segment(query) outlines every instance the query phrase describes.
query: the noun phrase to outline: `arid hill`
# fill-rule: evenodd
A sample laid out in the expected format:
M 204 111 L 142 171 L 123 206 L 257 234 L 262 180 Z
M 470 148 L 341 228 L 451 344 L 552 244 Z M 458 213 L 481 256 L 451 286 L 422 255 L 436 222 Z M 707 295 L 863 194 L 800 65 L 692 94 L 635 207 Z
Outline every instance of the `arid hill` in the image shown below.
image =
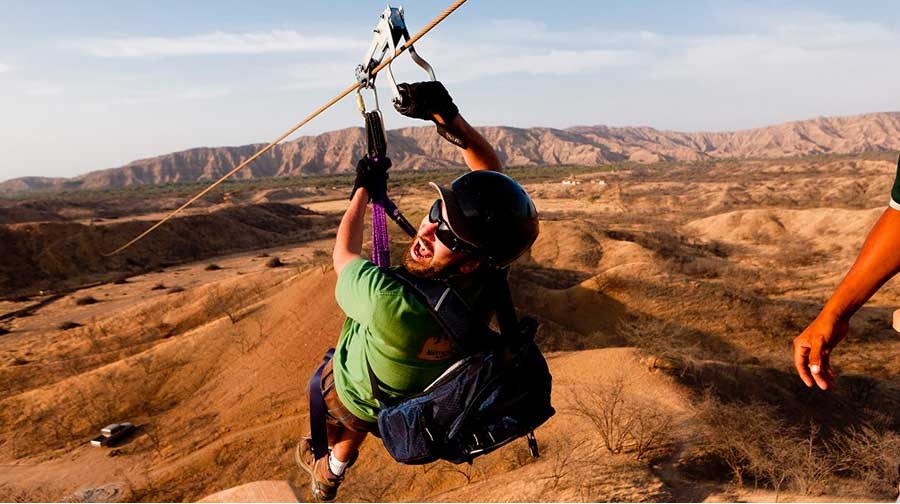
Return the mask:
M 587 126 L 564 129 L 540 128 L 485 127 L 479 129 L 495 147 L 505 165 L 594 165 L 619 162 L 691 161 L 718 158 L 768 158 L 825 153 L 851 153 L 900 150 L 900 112 L 885 112 L 846 117 L 819 118 L 748 130 L 721 133 L 660 131 L 649 127 L 627 127 Z M 121 167 L 91 172 L 73 179 L 21 178 L 0 183 L 0 194 L 40 189 L 65 188 L 99 189 L 209 180 L 219 177 L 255 152 L 263 144 L 251 144 L 237 147 L 197 148 L 133 162 Z M 253 178 L 335 173 L 351 170 L 366 146 L 362 128 L 349 128 L 313 136 L 307 136 L 279 145 L 237 174 L 235 178 Z M 431 126 L 388 131 L 390 150 L 395 169 L 428 169 L 463 165 L 460 151 L 437 136 Z
M 534 461 L 518 440 L 467 465 L 404 466 L 394 463 L 374 438 L 367 440 L 338 497 L 349 502 L 642 501 L 694 502 L 893 501 L 900 450 L 900 341 L 889 322 L 900 301 L 900 282 L 890 281 L 855 317 L 832 361 L 841 368 L 840 387 L 827 394 L 805 388 L 793 372 L 788 342 L 812 319 L 854 259 L 865 236 L 884 208 L 896 165 L 895 153 L 853 156 L 647 165 L 557 177 L 525 184 L 542 215 L 541 234 L 529 253 L 513 265 L 510 282 L 517 309 L 541 322 L 538 340 L 553 373 L 553 403 L 559 413 L 536 432 L 542 456 Z M 127 258 L 172 261 L 149 269 L 102 261 L 97 253 L 141 230 L 153 216 L 98 217 L 81 207 L 35 205 L 28 211 L 56 213 L 57 221 L 6 223 L 10 277 L 30 268 L 39 278 L 19 284 L 49 281 L 52 289 L 0 301 L 0 501 L 147 502 L 194 501 L 217 491 L 259 480 L 291 480 L 307 500 L 307 478 L 294 464 L 294 445 L 308 429 L 304 384 L 326 348 L 335 344 L 344 317 L 333 296 L 336 278 L 329 264 L 336 219 L 347 205 L 346 188 L 329 195 L 266 189 L 229 203 L 209 201 L 128 252 Z M 132 421 L 140 430 L 116 447 L 96 448 L 88 443 L 104 425 Z M 408 187 L 400 204 L 416 222 L 435 196 L 429 187 Z M 406 238 L 391 229 L 394 264 L 405 251 Z M 101 209 L 105 215 L 141 208 L 109 200 Z M 56 290 L 76 275 L 87 276 L 77 290 Z

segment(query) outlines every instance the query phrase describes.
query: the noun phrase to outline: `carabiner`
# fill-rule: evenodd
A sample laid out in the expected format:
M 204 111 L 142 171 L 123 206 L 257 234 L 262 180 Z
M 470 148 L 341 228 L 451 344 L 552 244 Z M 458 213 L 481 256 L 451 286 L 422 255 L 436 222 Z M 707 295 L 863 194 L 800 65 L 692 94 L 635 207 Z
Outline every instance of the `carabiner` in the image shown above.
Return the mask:
M 361 87 L 374 88 L 375 76 L 372 72 L 383 60 L 388 51 L 392 57 L 396 54 L 398 43 L 402 40 L 409 41 L 410 37 L 405 23 L 404 12 L 402 8 L 388 6 L 382 14 L 374 30 L 375 34 L 369 48 L 364 57 L 363 63 L 356 67 L 356 78 Z M 434 71 L 430 64 L 420 56 L 412 45 L 407 46 L 411 57 L 417 65 L 424 69 L 432 81 L 436 80 Z M 393 102 L 397 104 L 401 102 L 401 96 L 391 69 L 391 62 L 385 68 L 392 95 Z M 377 94 L 376 96 L 376 109 L 377 107 Z

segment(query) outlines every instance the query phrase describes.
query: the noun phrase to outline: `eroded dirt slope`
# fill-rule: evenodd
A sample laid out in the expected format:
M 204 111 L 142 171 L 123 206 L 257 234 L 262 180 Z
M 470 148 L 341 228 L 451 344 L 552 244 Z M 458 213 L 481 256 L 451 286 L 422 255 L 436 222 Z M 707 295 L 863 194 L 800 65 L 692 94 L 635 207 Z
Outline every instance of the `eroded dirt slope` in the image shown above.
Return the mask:
M 522 442 L 513 443 L 467 467 L 440 463 L 408 468 L 392 463 L 376 441 L 368 440 L 340 495 L 352 501 L 582 501 L 593 500 L 678 501 L 775 499 L 770 479 L 759 478 L 760 492 L 745 492 L 715 453 L 709 411 L 738 411 L 738 431 L 753 432 L 774 424 L 749 422 L 772 419 L 793 435 L 815 424 L 831 436 L 874 425 L 885 437 L 900 427 L 898 339 L 888 323 L 900 297 L 897 281 L 890 283 L 854 318 L 850 337 L 835 355 L 845 386 L 827 395 L 806 390 L 792 372 L 788 343 L 812 318 L 854 257 L 873 220 L 882 211 L 894 164 L 863 159 L 839 161 L 769 161 L 590 174 L 564 186 L 558 181 L 528 186 L 542 214 L 542 233 L 530 254 L 514 265 L 511 284 L 519 309 L 543 322 L 538 338 L 554 373 L 556 416 L 537 432 L 544 456 L 531 461 Z M 7 500 L 194 500 L 219 490 L 255 480 L 288 479 L 306 485 L 293 464 L 293 445 L 305 431 L 304 383 L 324 350 L 335 342 L 343 318 L 333 299 L 334 276 L 328 265 L 329 238 L 214 259 L 222 270 L 206 271 L 211 260 L 179 265 L 67 294 L 25 315 L 4 319 L 0 341 L 0 498 Z M 628 411 L 652 412 L 661 435 L 645 454 L 633 442 L 612 454 L 595 420 L 616 389 Z M 846 469 L 801 488 L 797 474 L 780 490 L 795 499 L 893 498 L 889 481 L 869 481 Z M 116 452 L 91 448 L 85 443 L 105 424 L 123 419 L 137 423 L 141 431 Z M 411 220 L 418 220 L 434 194 L 413 192 L 404 203 Z M 312 207 L 331 216 L 347 203 L 335 200 Z M 11 312 L 27 302 L 4 301 L 2 311 Z M 402 253 L 403 242 L 395 232 L 394 260 Z M 276 256 L 287 266 L 265 267 Z M 814 438 L 818 451 L 829 438 Z M 81 325 L 61 330 L 66 321 Z M 98 302 L 78 304 L 86 296 Z

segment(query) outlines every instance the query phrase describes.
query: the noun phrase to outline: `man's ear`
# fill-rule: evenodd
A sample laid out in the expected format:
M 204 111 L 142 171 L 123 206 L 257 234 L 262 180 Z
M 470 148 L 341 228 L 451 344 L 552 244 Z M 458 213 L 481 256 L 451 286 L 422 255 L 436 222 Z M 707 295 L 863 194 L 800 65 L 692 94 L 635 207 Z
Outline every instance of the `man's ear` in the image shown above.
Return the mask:
M 459 266 L 458 271 L 463 274 L 468 274 L 478 269 L 481 265 L 481 260 L 477 259 L 467 259 Z

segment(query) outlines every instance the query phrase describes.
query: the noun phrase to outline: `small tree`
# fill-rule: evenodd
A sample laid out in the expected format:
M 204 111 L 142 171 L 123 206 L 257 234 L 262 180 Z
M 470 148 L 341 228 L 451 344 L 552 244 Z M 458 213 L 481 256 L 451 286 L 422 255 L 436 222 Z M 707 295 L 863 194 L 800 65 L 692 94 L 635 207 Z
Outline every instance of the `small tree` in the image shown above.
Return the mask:
M 593 387 L 585 387 L 575 392 L 573 396 L 576 407 L 574 412 L 590 421 L 594 426 L 600 436 L 607 451 L 611 454 L 618 454 L 622 452 L 630 436 L 634 418 L 627 409 L 625 403 L 624 380 L 616 379 L 613 383 L 607 386 Z
M 669 439 L 673 416 L 650 402 L 637 400 L 628 396 L 626 392 L 624 379 L 620 378 L 607 385 L 597 386 L 587 386 L 573 391 L 574 413 L 591 422 L 600 436 L 607 453 L 616 454 L 628 451 L 633 452 L 638 460 L 645 458 L 650 452 L 666 444 Z
M 217 318 L 226 315 L 233 325 L 239 320 L 238 296 L 234 290 L 230 290 L 223 292 L 219 287 L 215 286 L 210 289 L 204 308 L 204 312 L 211 318 Z

